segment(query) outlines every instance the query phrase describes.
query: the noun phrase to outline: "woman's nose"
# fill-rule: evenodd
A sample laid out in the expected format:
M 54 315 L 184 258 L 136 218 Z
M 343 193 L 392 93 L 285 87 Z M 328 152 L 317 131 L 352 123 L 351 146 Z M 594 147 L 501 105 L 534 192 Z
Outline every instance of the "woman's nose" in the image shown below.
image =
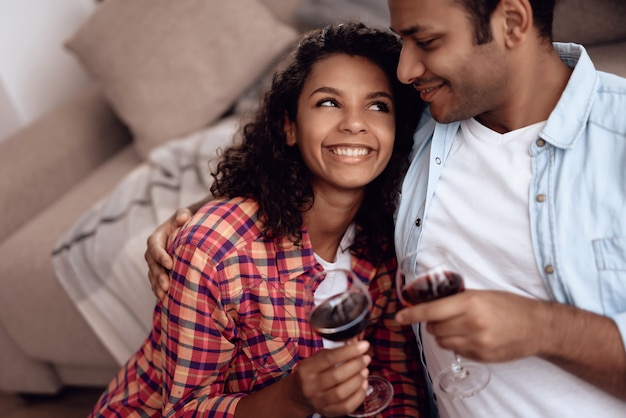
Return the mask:
M 351 133 L 355 134 L 367 131 L 367 123 L 363 115 L 359 112 L 355 110 L 353 111 L 349 111 L 345 113 L 344 117 L 341 122 L 340 127 L 342 131 Z
M 417 79 L 423 76 L 425 70 L 425 66 L 420 55 L 416 49 L 417 48 L 410 48 L 403 44 L 397 69 L 397 76 L 399 81 L 405 84 L 412 84 Z

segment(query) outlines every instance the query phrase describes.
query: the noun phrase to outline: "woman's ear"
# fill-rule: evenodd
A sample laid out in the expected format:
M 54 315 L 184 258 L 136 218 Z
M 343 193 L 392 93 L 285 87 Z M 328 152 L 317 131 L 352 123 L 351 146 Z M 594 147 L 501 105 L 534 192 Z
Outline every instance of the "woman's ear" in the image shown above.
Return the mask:
M 288 146 L 292 146 L 296 144 L 296 124 L 294 121 L 290 120 L 288 116 L 286 115 L 285 114 L 284 125 L 284 130 L 286 139 L 286 143 Z

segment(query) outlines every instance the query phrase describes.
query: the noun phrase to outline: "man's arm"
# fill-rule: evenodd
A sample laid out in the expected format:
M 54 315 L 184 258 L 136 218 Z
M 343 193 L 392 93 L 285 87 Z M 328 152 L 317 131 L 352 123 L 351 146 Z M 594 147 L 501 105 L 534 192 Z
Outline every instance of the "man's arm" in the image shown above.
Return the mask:
M 617 326 L 612 319 L 567 305 L 556 303 L 550 303 L 548 309 L 552 318 L 552 324 L 548 326 L 546 346 L 540 356 L 567 371 L 621 399 L 626 401 L 626 352 L 621 335 Z
M 157 227 L 153 233 L 147 238 L 147 247 L 144 256 L 149 268 L 148 277 L 153 293 L 160 299 L 164 298 L 169 288 L 169 284 L 170 280 L 168 272 L 173 266 L 173 260 L 167 251 L 167 246 L 168 238 L 184 225 L 199 208 L 212 199 L 209 195 L 206 198 L 191 205 L 189 207 L 177 209 L 175 213 L 163 223 Z
M 626 351 L 618 327 L 612 319 L 577 308 L 553 302 L 540 301 L 505 292 L 468 290 L 455 295 L 404 309 L 397 314 L 396 319 L 403 324 L 425 322 L 427 331 L 433 334 L 441 348 L 453 350 L 465 357 L 488 362 L 503 362 L 534 356 L 543 358 L 621 399 L 626 400 Z

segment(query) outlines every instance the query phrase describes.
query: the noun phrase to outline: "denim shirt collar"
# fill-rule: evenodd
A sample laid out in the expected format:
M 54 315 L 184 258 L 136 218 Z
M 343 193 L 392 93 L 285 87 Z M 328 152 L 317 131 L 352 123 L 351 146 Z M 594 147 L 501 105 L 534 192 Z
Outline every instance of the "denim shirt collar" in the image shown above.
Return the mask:
M 555 108 L 549 117 L 546 125 L 539 136 L 556 147 L 566 149 L 572 149 L 582 136 L 593 103 L 594 93 L 597 89 L 599 79 L 595 68 L 585 49 L 581 45 L 570 43 L 554 43 L 555 49 L 564 63 L 573 70 L 569 80 Z

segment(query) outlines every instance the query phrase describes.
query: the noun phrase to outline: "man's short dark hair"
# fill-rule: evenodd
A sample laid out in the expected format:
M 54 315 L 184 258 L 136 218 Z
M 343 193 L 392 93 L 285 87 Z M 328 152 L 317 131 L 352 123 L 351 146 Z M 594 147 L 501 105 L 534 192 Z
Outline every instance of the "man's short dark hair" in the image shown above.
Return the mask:
M 490 18 L 501 0 L 456 0 L 467 12 L 474 26 L 475 37 L 475 41 L 478 45 L 490 42 L 493 38 L 490 25 Z M 555 0 L 529 0 L 533 11 L 534 24 L 538 31 L 540 36 L 548 41 L 552 42 L 552 29 Z

